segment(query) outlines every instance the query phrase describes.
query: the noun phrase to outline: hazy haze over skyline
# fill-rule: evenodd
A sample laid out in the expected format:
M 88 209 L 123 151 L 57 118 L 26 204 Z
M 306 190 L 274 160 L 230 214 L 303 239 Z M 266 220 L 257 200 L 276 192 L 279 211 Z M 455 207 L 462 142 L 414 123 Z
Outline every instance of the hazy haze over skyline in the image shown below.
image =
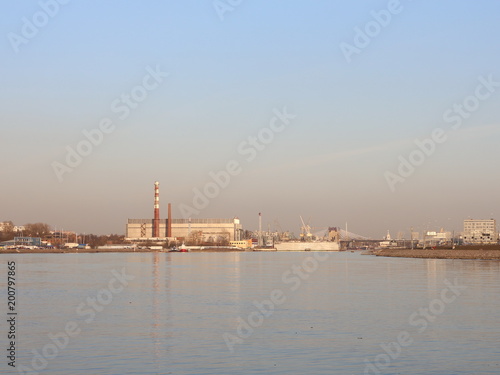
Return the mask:
M 350 2 L 332 1 L 243 1 L 219 17 L 211 1 L 75 1 L 59 6 L 33 37 L 22 36 L 24 20 L 44 22 L 38 1 L 9 2 L 2 5 L 1 79 L 2 169 L 0 221 L 11 220 L 17 225 L 41 221 L 64 229 L 96 234 L 124 233 L 127 218 L 153 218 L 153 181 L 160 181 L 161 218 L 166 218 L 168 201 L 172 203 L 174 217 L 181 218 L 180 205 L 193 205 L 193 188 L 202 190 L 211 179 L 209 173 L 221 171 L 233 159 L 241 170 L 196 217 L 240 218 L 245 229 L 257 229 L 258 213 L 262 212 L 265 227 L 278 221 L 283 229 L 299 233 L 301 215 L 316 227 L 349 225 L 349 231 L 376 238 L 402 231 L 446 228 L 461 231 L 463 218 L 500 218 L 497 200 L 499 177 L 495 165 L 499 157 L 500 121 L 500 53 L 498 47 L 500 3 L 496 1 L 402 1 L 366 45 L 355 47 L 356 27 L 363 31 L 381 11 L 388 11 L 391 1 Z M 54 162 L 65 163 L 68 146 L 74 149 L 85 137 L 81 131 L 93 131 L 107 117 L 114 128 L 60 181 L 54 171 Z M 414 141 L 428 139 L 436 128 L 443 129 L 446 138 L 409 175 L 389 188 L 387 172 L 397 174 L 399 163 L 418 148 Z M 248 138 L 259 134 L 281 110 L 296 116 L 249 162 Z M 144 99 L 126 113 L 121 100 L 139 85 L 146 86 Z M 359 51 L 346 58 L 341 43 L 352 45 Z M 27 40 L 16 47 L 11 32 Z M 458 119 L 455 105 L 465 105 L 465 109 Z

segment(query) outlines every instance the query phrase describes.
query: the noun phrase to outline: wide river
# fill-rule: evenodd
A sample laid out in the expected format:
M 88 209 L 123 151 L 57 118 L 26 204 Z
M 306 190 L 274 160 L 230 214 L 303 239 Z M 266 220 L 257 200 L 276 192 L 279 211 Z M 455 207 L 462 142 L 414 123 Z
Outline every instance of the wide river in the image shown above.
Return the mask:
M 500 265 L 499 261 L 406 259 L 366 256 L 349 252 L 328 253 L 247 252 L 234 253 L 2 254 L 2 286 L 0 306 L 2 355 L 0 373 L 25 374 L 204 374 L 208 375 L 235 374 L 500 374 Z M 9 353 L 8 327 L 7 262 L 15 261 L 16 296 L 15 317 L 15 368 L 11 367 L 5 353 Z

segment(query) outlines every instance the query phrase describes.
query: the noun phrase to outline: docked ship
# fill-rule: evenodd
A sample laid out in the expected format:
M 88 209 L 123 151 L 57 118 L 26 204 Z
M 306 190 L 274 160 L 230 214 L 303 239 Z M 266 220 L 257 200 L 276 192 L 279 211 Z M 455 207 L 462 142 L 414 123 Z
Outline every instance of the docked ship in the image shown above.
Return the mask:
M 327 235 L 324 235 L 321 239 L 311 233 L 311 227 L 305 224 L 303 219 L 300 216 L 302 223 L 300 241 L 291 241 L 275 243 L 274 248 L 278 251 L 340 251 L 339 237 L 339 230 L 336 228 L 328 228 Z
M 278 251 L 340 251 L 340 247 L 338 242 L 332 241 L 313 241 L 309 242 L 305 241 L 290 241 L 288 242 L 274 243 L 274 248 Z

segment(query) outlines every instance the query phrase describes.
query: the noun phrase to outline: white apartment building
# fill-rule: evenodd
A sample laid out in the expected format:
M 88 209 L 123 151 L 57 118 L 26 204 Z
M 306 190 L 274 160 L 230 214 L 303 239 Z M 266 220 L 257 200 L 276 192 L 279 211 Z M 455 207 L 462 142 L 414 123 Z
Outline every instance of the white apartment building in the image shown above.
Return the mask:
M 481 220 L 469 219 L 465 219 L 464 224 L 463 239 L 464 243 L 497 243 L 498 239 L 498 235 L 496 221 L 495 219 L 485 219 Z

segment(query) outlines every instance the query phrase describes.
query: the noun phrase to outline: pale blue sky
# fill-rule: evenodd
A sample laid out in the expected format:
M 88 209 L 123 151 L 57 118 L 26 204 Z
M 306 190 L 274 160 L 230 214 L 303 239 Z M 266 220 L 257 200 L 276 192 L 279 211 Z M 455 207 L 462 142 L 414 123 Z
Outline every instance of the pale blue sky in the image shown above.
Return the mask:
M 1 125 L 2 177 L 0 220 L 12 220 L 17 224 L 39 221 L 81 232 L 124 233 L 126 218 L 152 218 L 154 180 L 160 181 L 162 217 L 166 216 L 166 202 L 173 202 L 175 217 L 180 217 L 179 206 L 192 204 L 193 188 L 203 189 L 211 172 L 223 169 L 229 160 L 237 160 L 243 169 L 197 217 L 240 217 L 246 229 L 256 229 L 258 212 L 263 212 L 265 225 L 278 221 L 282 228 L 298 233 L 301 215 L 316 227 L 349 225 L 350 230 L 373 237 L 425 227 L 460 230 L 463 218 L 500 218 L 497 200 L 499 177 L 496 170 L 500 129 L 500 87 L 484 100 L 456 132 L 443 119 L 444 112 L 474 93 L 481 75 L 500 83 L 500 3 L 496 1 L 400 1 L 401 10 L 348 64 L 339 46 L 343 42 L 354 45 L 355 27 L 362 29 L 374 19 L 370 12 L 388 9 L 388 1 L 243 1 L 220 20 L 211 0 L 147 1 L 69 1 L 38 32 L 15 52 L 8 33 L 22 34 L 23 18 L 30 20 L 42 9 L 37 1 L 9 2 L 1 5 L 0 121 Z M 400 155 L 406 158 L 416 147 L 413 140 L 428 138 L 435 127 L 446 129 L 448 140 L 392 192 L 383 173 L 397 171 Z M 84 139 L 81 131 L 95 129 L 104 117 L 112 118 L 115 130 L 59 182 L 51 164 L 64 161 L 67 146 L 74 147 Z M 274 109 L 284 109 L 297 116 L 251 163 L 237 152 L 238 145 L 270 124 Z M 150 65 L 170 74 L 124 121 L 111 111 L 111 103 L 141 83 Z

